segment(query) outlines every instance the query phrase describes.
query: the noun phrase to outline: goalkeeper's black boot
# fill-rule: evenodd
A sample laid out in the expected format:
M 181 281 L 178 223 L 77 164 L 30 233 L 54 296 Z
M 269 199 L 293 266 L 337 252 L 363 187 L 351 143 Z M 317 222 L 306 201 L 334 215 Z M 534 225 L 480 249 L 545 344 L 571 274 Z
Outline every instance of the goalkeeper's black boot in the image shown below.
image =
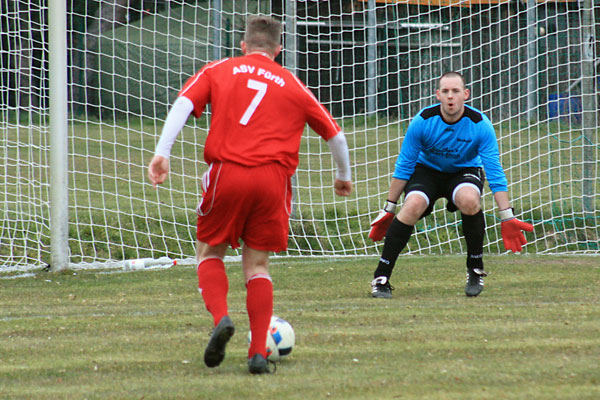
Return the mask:
M 483 267 L 479 268 L 471 268 L 467 267 L 467 276 L 465 290 L 465 294 L 470 297 L 473 297 L 479 295 L 483 289 L 484 285 L 484 277 L 488 275 L 483 269 Z
M 204 358 L 205 364 L 210 368 L 218 366 L 222 362 L 225 357 L 225 349 L 228 342 L 233 335 L 235 330 L 234 325 L 229 316 L 224 316 L 219 323 L 214 329 L 212 333 L 208 344 L 205 351 Z
M 248 369 L 251 374 L 260 374 L 271 373 L 271 370 L 269 369 L 268 362 L 262 355 L 257 353 L 252 358 L 248 359 Z
M 379 298 L 392 298 L 392 291 L 394 288 L 389 282 L 388 278 L 384 276 L 381 276 L 374 279 L 371 283 L 371 289 L 372 297 Z

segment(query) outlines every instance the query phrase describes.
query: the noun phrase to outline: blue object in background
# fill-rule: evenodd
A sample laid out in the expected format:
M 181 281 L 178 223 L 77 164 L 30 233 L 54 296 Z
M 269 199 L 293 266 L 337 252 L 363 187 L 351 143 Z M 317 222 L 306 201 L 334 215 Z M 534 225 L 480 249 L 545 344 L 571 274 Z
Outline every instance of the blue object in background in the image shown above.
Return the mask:
M 582 115 L 582 105 L 580 96 L 575 96 L 564 93 L 557 94 L 553 93 L 548 96 L 548 115 L 549 119 L 553 119 L 560 118 L 564 120 L 569 120 L 575 123 L 581 123 Z

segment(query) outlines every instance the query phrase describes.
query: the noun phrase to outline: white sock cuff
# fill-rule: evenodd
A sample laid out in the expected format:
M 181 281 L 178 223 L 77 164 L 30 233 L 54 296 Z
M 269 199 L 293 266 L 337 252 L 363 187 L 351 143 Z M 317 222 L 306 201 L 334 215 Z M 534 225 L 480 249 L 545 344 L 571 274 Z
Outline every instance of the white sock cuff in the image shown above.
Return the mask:
M 246 285 L 248 285 L 250 281 L 251 281 L 255 279 L 266 279 L 272 282 L 272 279 L 269 274 L 264 273 L 260 273 L 252 276 L 247 280 Z
M 208 256 L 210 257 L 205 257 L 199 262 L 198 263 L 196 268 L 198 272 L 198 270 L 201 264 L 208 260 L 213 259 L 215 259 L 220 260 L 223 266 L 224 269 L 225 267 L 224 262 L 222 261 L 224 260 L 217 256 Z

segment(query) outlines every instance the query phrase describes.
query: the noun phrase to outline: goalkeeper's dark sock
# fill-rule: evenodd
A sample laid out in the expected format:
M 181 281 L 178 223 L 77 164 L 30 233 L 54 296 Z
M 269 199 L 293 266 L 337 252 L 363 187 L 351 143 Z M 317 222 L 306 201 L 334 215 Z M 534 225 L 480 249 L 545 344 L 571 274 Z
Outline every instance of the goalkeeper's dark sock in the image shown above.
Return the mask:
M 467 267 L 471 269 L 474 268 L 483 268 L 483 244 L 485 229 L 485 219 L 482 211 L 480 210 L 476 215 L 468 215 L 462 214 L 462 218 L 463 234 L 465 238 L 467 246 Z
M 209 258 L 202 261 L 198 266 L 197 272 L 198 278 L 198 288 L 204 300 L 206 308 L 213 317 L 215 327 L 220 322 L 221 318 L 228 314 L 227 295 L 229 286 L 224 264 L 222 260 L 218 258 Z
M 374 278 L 384 276 L 389 279 L 391 275 L 397 259 L 400 253 L 405 247 L 413 232 L 414 226 L 404 224 L 396 218 L 394 218 L 392 223 L 388 229 L 386 235 L 382 253 L 379 263 L 374 273 Z
M 249 319 L 251 335 L 251 341 L 248 352 L 248 358 L 252 357 L 256 354 L 260 354 L 266 358 L 266 349 L 267 333 L 269 329 L 273 308 L 273 286 L 270 276 L 266 274 L 258 274 L 251 277 L 247 284 L 247 292 L 246 305 Z

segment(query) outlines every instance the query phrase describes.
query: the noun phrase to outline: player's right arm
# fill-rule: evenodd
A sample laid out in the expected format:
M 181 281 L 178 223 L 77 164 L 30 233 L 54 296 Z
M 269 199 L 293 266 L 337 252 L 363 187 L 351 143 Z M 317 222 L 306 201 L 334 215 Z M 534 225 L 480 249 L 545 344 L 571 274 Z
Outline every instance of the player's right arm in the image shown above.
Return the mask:
M 194 75 L 188 79 L 179 93 L 177 98 L 170 110 L 165 121 L 161 135 L 155 151 L 155 155 L 149 165 L 148 176 L 154 188 L 165 181 L 169 172 L 169 160 L 171 149 L 177 137 L 191 114 L 198 118 L 200 117 L 206 105 L 210 102 L 211 92 L 210 74 L 212 69 L 228 59 L 223 59 L 206 65 Z
M 174 103 L 166 118 L 159 141 L 156 148 L 154 156 L 148 167 L 148 176 L 154 188 L 165 181 L 169 172 L 169 160 L 172 147 L 178 135 L 184 126 L 194 107 L 193 103 L 186 97 L 180 96 Z

